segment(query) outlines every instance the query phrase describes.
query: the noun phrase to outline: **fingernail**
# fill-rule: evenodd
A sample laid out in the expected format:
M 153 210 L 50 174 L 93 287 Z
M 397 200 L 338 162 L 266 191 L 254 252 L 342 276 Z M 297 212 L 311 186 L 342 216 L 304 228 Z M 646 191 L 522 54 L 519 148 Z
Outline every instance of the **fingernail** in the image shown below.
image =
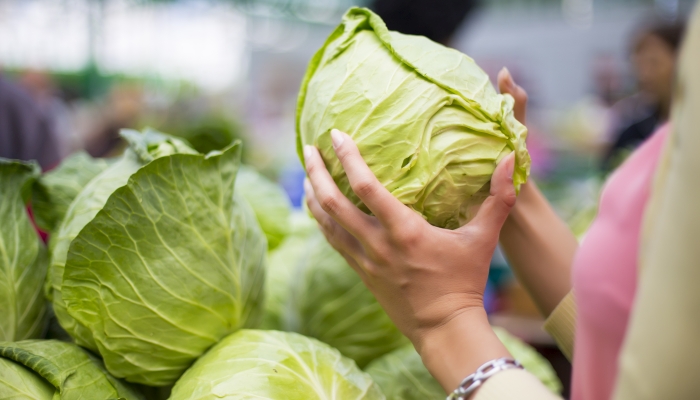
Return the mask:
M 344 140 L 344 136 L 343 135 L 340 131 L 336 129 L 332 129 L 330 133 L 334 149 L 335 148 L 336 149 L 341 146 Z
M 305 160 L 306 161 L 308 162 L 308 160 L 311 156 L 313 150 L 312 146 L 308 145 L 305 145 L 303 149 L 303 152 Z

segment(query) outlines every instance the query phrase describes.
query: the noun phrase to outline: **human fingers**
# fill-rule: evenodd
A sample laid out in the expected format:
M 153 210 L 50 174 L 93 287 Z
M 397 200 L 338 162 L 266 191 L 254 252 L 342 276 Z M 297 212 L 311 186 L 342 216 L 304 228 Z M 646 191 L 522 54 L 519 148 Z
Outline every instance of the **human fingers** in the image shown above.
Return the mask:
M 523 124 L 526 124 L 526 113 L 528 98 L 527 92 L 521 87 L 515 83 L 508 69 L 504 67 L 499 73 L 497 79 L 500 92 L 509 94 L 515 99 L 514 110 L 514 115 L 517 120 Z
M 333 146 L 337 156 L 343 167 L 353 191 L 383 225 L 390 230 L 402 227 L 406 221 L 416 217 L 414 213 L 397 199 L 379 182 L 362 157 L 356 144 L 348 135 L 333 128 L 331 135 Z
M 315 199 L 320 207 L 324 212 L 356 238 L 365 238 L 373 228 L 370 217 L 364 213 L 342 194 L 330 175 L 318 151 L 315 147 L 306 145 L 304 151 L 306 168 L 311 189 Z

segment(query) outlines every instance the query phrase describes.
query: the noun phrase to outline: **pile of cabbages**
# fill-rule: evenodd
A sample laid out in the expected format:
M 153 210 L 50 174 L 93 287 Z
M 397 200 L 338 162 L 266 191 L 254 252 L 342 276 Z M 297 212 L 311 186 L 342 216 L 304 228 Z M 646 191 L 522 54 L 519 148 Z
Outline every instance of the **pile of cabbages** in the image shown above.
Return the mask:
M 303 211 L 293 211 L 283 189 L 240 161 L 241 145 L 237 143 L 202 155 L 183 140 L 150 129 L 142 132 L 126 130 L 121 134 L 128 147 L 117 159 L 94 159 L 80 152 L 65 160 L 59 167 L 42 175 L 36 163 L 0 159 L 0 398 L 35 399 L 237 399 L 250 398 L 296 400 L 331 399 L 442 399 L 446 395 L 422 364 L 419 356 L 341 256 L 326 243 L 315 222 Z M 519 152 L 516 185 L 526 179 L 528 162 L 523 129 L 512 117 L 512 100 L 485 89 L 470 95 L 431 82 L 395 56 L 413 39 L 428 52 L 454 52 L 424 40 L 381 30 L 378 17 L 365 10 L 352 9 L 315 59 L 300 97 L 300 141 L 312 122 L 338 118 L 351 125 L 352 117 L 322 108 L 335 105 L 332 94 L 341 92 L 359 76 L 329 78 L 327 72 L 340 66 L 326 60 L 329 51 L 342 63 L 336 40 L 344 40 L 343 51 L 376 53 L 377 42 L 385 54 L 377 63 L 395 63 L 385 73 L 403 72 L 402 82 L 436 86 L 435 97 L 449 95 L 424 123 L 443 131 L 421 139 L 416 148 L 393 148 L 399 158 L 388 160 L 382 179 L 387 186 L 402 179 L 407 184 L 391 186 L 399 198 L 435 224 L 452 227 L 464 222 L 464 203 L 435 208 L 437 195 L 468 200 L 486 187 L 496 162 L 511 151 Z M 536 351 L 500 329 L 496 332 L 514 356 L 556 392 L 561 386 L 551 366 Z M 388 137 L 377 127 L 392 128 L 373 116 L 367 117 L 357 103 L 355 117 L 368 135 L 360 147 L 380 149 L 399 136 Z M 453 138 L 454 153 L 430 167 L 438 153 L 431 148 Z M 365 40 L 367 35 L 404 41 L 391 52 L 381 41 Z M 35 224 L 50 235 L 47 244 L 38 236 Z M 451 194 L 448 181 L 461 192 Z M 374 24 L 356 20 L 371 17 Z M 370 164 L 382 163 L 375 155 Z

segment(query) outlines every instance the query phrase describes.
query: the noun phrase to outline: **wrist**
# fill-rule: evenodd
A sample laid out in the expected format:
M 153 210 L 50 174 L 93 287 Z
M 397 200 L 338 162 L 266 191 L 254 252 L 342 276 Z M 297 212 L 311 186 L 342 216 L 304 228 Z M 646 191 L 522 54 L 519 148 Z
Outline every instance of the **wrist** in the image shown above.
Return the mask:
M 483 308 L 474 308 L 464 310 L 443 324 L 425 333 L 414 344 L 426 367 L 448 393 L 454 390 L 465 377 L 473 373 L 482 365 L 491 360 L 503 357 L 510 357 L 509 353 L 502 344 L 493 331 Z

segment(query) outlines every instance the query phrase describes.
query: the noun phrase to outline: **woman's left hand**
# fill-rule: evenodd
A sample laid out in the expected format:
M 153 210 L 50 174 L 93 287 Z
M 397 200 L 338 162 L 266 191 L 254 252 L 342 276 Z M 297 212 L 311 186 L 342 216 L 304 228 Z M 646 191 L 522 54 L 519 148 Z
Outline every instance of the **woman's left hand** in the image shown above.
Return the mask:
M 516 200 L 512 177 L 515 159 L 511 153 L 497 167 L 492 178 L 490 195 L 483 203 L 473 220 L 459 229 L 450 230 L 433 227 L 418 214 L 400 202 L 378 181 L 361 156 L 356 145 L 347 134 L 334 130 L 331 134 L 336 154 L 348 177 L 352 189 L 375 216 L 366 215 L 341 193 L 326 168 L 318 150 L 312 146 L 305 146 L 304 153 L 309 180 L 305 184 L 308 206 L 331 245 L 340 252 L 359 275 L 400 330 L 411 340 L 433 374 L 437 372 L 432 369 L 425 353 L 437 354 L 442 341 L 452 341 L 455 335 L 469 336 L 464 327 L 483 336 L 479 341 L 484 348 L 472 350 L 473 362 L 465 364 L 474 369 L 484 362 L 496 357 L 509 355 L 490 329 L 483 306 L 483 296 L 491 258 L 498 240 L 500 230 Z M 460 378 L 446 377 L 440 380 L 446 388 L 459 382 Z M 454 367 L 452 373 L 459 377 L 460 372 Z

